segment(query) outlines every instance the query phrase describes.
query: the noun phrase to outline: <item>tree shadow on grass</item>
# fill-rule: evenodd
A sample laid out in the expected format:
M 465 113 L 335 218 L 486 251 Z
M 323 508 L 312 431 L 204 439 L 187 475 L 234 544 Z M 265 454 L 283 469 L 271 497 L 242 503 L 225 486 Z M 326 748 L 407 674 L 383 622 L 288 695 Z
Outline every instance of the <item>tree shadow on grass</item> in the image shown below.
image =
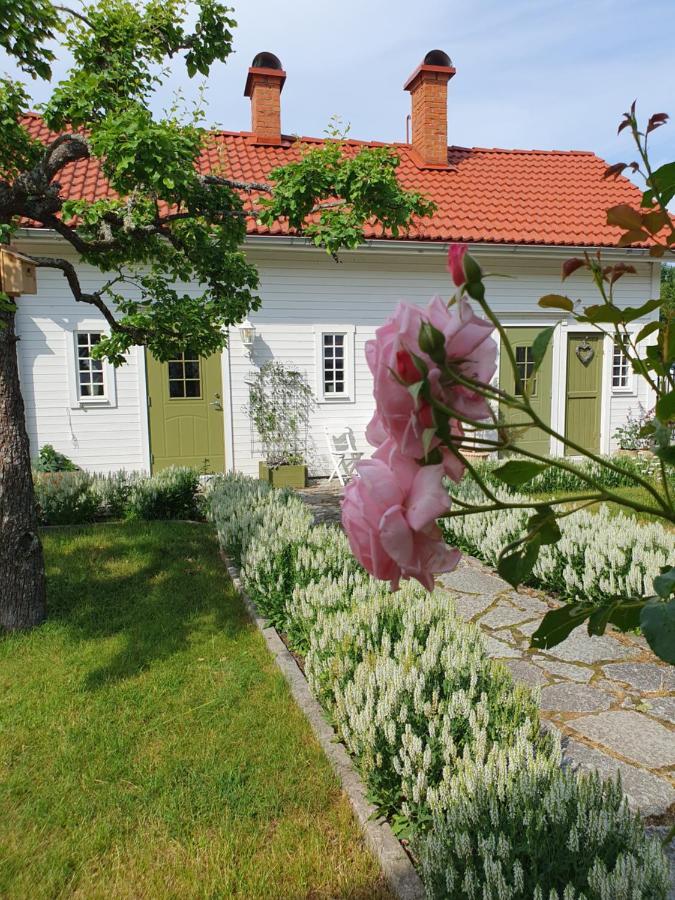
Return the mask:
M 45 541 L 48 577 L 48 621 L 59 622 L 75 640 L 89 641 L 119 636 L 123 637 L 123 647 L 106 662 L 86 675 L 84 682 L 86 689 L 96 690 L 109 683 L 138 675 L 157 661 L 163 660 L 189 647 L 193 635 L 216 634 L 236 635 L 248 623 L 243 607 L 219 558 L 215 536 L 210 526 L 185 523 L 126 523 L 59 529 L 47 534 Z

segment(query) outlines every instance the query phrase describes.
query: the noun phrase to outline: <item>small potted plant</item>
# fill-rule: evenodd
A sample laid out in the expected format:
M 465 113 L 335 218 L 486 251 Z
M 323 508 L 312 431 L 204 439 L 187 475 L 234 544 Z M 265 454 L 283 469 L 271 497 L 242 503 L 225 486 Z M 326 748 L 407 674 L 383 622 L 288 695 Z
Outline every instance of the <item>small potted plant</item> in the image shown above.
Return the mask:
M 306 456 L 310 415 L 314 402 L 313 393 L 303 373 L 289 369 L 279 362 L 268 362 L 262 366 L 249 382 L 249 400 L 246 409 L 262 447 L 264 458 L 259 464 L 259 479 L 269 481 L 275 487 L 305 488 L 307 481 Z

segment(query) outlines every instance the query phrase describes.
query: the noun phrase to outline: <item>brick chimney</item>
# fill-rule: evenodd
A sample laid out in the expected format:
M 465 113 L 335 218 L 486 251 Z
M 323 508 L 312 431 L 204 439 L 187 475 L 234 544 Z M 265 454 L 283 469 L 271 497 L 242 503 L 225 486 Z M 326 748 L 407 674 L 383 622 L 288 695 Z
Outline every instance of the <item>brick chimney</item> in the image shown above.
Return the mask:
M 286 74 L 278 57 L 268 52 L 263 52 L 256 55 L 248 72 L 244 95 L 251 98 L 251 129 L 257 143 L 270 144 L 281 144 L 281 127 L 280 96 L 286 78 Z
M 419 156 L 422 165 L 426 167 L 448 167 L 447 114 L 447 84 L 456 72 L 448 55 L 439 50 L 431 50 L 404 85 L 404 90 L 411 92 L 412 108 L 412 146 Z

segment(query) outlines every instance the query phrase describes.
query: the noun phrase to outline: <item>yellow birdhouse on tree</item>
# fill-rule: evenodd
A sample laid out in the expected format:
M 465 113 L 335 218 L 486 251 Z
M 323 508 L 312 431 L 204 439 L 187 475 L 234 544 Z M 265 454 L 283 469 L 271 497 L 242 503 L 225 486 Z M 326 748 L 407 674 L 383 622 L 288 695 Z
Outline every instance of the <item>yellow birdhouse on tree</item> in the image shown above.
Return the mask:
M 37 294 L 37 287 L 36 266 L 31 258 L 6 247 L 0 247 L 0 290 L 10 296 L 14 297 L 24 294 Z

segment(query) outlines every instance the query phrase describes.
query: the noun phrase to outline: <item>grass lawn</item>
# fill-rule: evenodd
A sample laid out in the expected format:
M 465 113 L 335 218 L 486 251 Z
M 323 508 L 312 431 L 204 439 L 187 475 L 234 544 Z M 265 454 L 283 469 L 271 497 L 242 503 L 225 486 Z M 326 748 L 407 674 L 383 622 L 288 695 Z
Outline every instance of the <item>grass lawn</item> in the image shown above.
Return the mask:
M 0 638 L 0 895 L 4 898 L 103 897 L 380 898 L 389 896 L 328 764 L 228 580 L 210 526 L 173 523 L 103 525 L 49 530 L 45 535 L 49 591 L 49 622 L 31 634 Z
M 590 512 L 597 512 L 602 505 L 606 506 L 611 514 L 621 513 L 644 522 L 658 522 L 666 528 L 673 528 L 671 524 L 658 516 L 636 511 L 613 502 L 599 502 L 585 508 Z M 655 506 L 656 502 L 646 489 L 639 486 L 633 487 L 620 487 L 611 489 L 614 494 L 648 505 Z M 564 498 L 567 494 L 563 493 L 532 495 L 542 499 Z M 580 491 L 568 492 L 572 495 Z

